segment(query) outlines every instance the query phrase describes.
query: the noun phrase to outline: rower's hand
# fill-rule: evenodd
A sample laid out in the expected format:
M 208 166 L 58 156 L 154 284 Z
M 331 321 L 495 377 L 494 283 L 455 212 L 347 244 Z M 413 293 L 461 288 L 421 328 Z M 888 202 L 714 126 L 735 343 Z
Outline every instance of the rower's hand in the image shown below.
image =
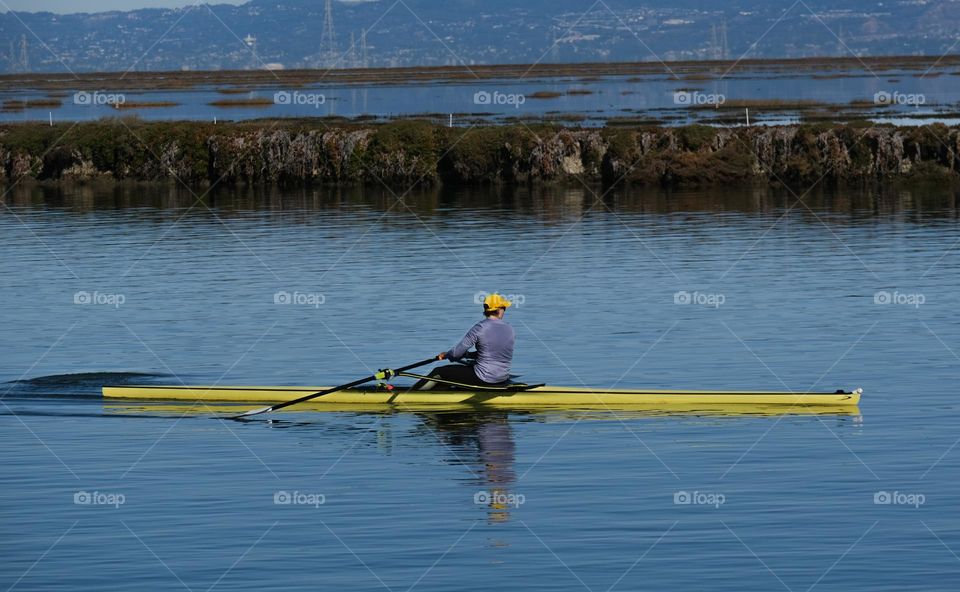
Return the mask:
M 438 353 L 437 360 L 439 360 L 437 361 L 446 359 L 446 352 L 443 352 L 439 354 Z

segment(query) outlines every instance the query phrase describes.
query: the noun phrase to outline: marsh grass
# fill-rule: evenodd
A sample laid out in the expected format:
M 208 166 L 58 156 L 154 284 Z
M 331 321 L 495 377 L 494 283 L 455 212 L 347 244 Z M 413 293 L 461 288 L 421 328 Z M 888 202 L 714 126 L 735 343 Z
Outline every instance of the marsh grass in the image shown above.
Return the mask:
M 763 109 L 766 110 L 783 111 L 788 110 L 803 110 L 826 107 L 828 105 L 820 101 L 812 100 L 759 99 L 729 99 L 718 106 L 710 105 L 696 105 L 691 107 L 692 109 L 703 110 L 711 110 L 715 109 L 722 110 L 743 109 L 747 108 L 759 110 Z
M 208 105 L 223 108 L 251 107 L 262 108 L 273 106 L 275 102 L 271 99 L 263 98 L 251 98 L 249 99 L 223 99 L 210 102 Z
M 552 99 L 557 98 L 563 95 L 563 93 L 555 91 L 536 91 L 526 96 L 527 98 L 534 99 Z
M 114 104 L 113 107 L 118 110 L 129 110 L 155 108 L 167 108 L 179 106 L 180 103 L 169 101 L 154 101 L 132 102 L 127 102 Z
M 53 98 L 47 98 L 43 99 L 19 100 L 10 100 L 4 101 L 0 110 L 11 112 L 23 111 L 29 109 L 33 109 L 50 108 L 54 109 L 62 107 L 62 100 Z
M 295 70 L 273 71 L 254 70 L 230 71 L 83 73 L 71 78 L 68 83 L 43 73 L 0 75 L 0 89 L 21 90 L 25 88 L 60 91 L 69 83 L 70 91 L 110 89 L 115 92 L 127 92 L 204 87 L 278 87 L 295 88 L 302 85 L 401 84 L 422 81 L 447 81 L 570 77 L 577 79 L 593 79 L 612 76 L 628 76 L 629 82 L 642 82 L 654 77 L 691 80 L 711 80 L 726 72 L 739 75 L 802 74 L 820 76 L 862 75 L 865 69 L 872 72 L 924 72 L 935 67 L 937 72 L 960 66 L 960 55 L 940 56 L 902 56 L 778 59 L 773 60 L 747 59 L 736 61 L 680 61 L 663 64 L 656 62 L 585 63 L 561 64 L 526 64 L 383 68 L 329 70 Z

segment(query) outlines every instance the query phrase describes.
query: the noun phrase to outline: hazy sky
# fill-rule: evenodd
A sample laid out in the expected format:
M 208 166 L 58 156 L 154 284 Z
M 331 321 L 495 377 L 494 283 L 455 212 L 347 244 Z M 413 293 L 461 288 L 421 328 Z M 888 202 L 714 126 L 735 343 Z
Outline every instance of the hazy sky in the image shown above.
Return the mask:
M 46 11 L 61 13 L 90 12 L 96 12 L 112 10 L 128 10 L 146 7 L 170 7 L 187 6 L 194 3 L 193 0 L 85 0 L 81 2 L 74 0 L 0 0 L 0 12 L 5 12 L 8 8 L 17 11 L 27 11 L 31 12 Z M 242 4 L 247 0 L 200 0 L 213 4 Z

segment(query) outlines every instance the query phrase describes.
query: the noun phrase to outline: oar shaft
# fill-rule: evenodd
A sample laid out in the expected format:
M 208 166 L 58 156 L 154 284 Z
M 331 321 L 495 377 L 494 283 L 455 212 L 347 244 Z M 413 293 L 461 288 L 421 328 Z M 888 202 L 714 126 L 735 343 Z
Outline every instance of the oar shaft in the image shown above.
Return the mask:
M 376 379 L 376 375 L 372 375 L 367 377 L 342 385 L 300 397 L 296 399 L 276 404 L 271 407 L 272 411 L 280 409 L 313 399 L 330 393 L 355 387 Z
M 300 397 L 296 399 L 280 403 L 264 408 L 253 410 L 240 415 L 239 417 L 245 417 L 274 411 L 319 397 L 339 391 L 349 389 L 380 378 L 384 374 L 378 373 L 373 375 L 360 379 L 335 387 Z M 438 361 L 436 357 L 432 357 L 422 361 L 389 371 L 391 376 Z

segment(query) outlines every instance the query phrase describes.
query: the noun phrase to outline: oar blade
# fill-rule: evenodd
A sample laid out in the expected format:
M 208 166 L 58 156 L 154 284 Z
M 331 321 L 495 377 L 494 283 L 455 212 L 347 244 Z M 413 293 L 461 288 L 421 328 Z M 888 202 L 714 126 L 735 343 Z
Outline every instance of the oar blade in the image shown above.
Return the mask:
M 231 417 L 231 419 L 237 419 L 257 415 L 269 412 L 275 408 L 272 406 L 265 407 L 248 411 L 236 416 Z

